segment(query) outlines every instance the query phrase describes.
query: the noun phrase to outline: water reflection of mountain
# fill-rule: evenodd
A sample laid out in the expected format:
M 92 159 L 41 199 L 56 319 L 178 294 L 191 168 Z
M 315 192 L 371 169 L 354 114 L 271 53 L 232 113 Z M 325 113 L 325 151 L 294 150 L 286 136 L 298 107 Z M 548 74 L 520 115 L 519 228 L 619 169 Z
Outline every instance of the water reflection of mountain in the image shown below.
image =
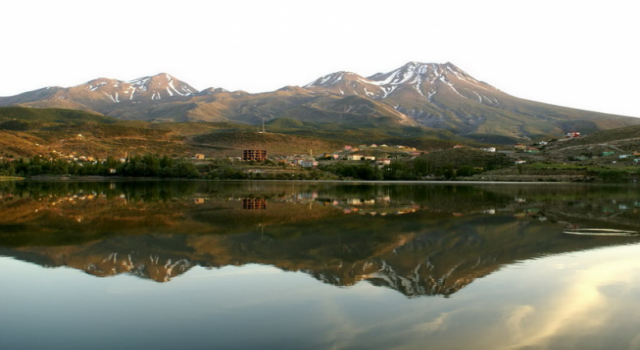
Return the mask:
M 637 242 L 636 237 L 576 237 L 561 233 L 567 225 L 632 229 L 639 230 L 638 205 L 634 204 L 637 192 L 615 188 L 559 186 L 551 188 L 520 186 L 455 186 L 389 185 L 335 186 L 330 184 L 250 183 L 154 183 L 81 184 L 37 184 L 38 190 L 26 184 L 0 190 L 0 254 L 50 267 L 69 266 L 96 276 L 109 276 L 126 273 L 161 282 L 168 281 L 195 266 L 216 267 L 253 263 L 273 265 L 288 271 L 303 271 L 326 283 L 346 287 L 364 279 L 375 285 L 392 288 L 408 296 L 427 295 L 450 295 L 478 278 L 518 261 L 553 254 Z M 265 210 L 243 210 L 243 198 L 264 200 Z

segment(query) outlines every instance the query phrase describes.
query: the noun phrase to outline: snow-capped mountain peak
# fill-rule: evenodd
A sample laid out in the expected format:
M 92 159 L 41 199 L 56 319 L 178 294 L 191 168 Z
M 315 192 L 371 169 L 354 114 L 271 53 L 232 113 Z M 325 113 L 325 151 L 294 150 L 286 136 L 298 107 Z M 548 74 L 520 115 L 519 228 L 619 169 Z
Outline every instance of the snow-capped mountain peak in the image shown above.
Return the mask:
M 128 81 L 105 78 L 97 78 L 80 85 L 68 88 L 61 88 L 48 98 L 51 100 L 76 100 L 118 103 L 126 101 L 142 101 L 168 99 L 180 97 L 183 98 L 194 95 L 199 91 L 166 73 L 162 73 L 154 76 L 148 76 Z
M 319 78 L 316 80 L 302 87 L 305 88 L 318 87 L 328 87 L 336 85 L 343 81 L 345 81 L 350 78 L 363 78 L 358 75 L 354 73 L 350 72 L 340 71 L 341 72 L 332 73 Z
M 453 93 L 467 99 L 481 100 L 483 95 L 479 90 L 497 92 L 498 90 L 487 84 L 477 80 L 449 62 L 443 64 L 433 63 L 424 63 L 412 61 L 388 73 L 378 73 L 365 78 L 354 73 L 344 72 L 338 72 L 326 75 L 303 87 L 314 90 L 337 93 L 344 95 L 358 95 L 380 100 L 400 95 L 413 94 L 419 99 L 423 99 L 432 102 L 432 98 L 438 91 L 448 94 Z M 484 99 L 489 101 L 488 96 Z
M 129 81 L 129 84 L 143 92 L 151 93 L 151 100 L 160 100 L 163 96 L 167 97 L 180 96 L 190 96 L 195 94 L 199 91 L 166 73 L 160 73 L 159 75 L 143 77 Z

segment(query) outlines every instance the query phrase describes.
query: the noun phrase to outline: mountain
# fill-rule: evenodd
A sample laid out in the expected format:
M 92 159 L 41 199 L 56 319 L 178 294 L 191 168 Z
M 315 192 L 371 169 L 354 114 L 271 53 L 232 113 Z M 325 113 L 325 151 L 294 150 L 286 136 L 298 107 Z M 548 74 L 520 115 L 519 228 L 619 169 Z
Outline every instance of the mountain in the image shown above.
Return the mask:
M 456 133 L 487 141 L 495 140 L 496 136 L 527 139 L 544 135 L 560 135 L 577 128 L 585 133 L 637 124 L 640 124 L 640 119 L 590 112 L 525 100 L 509 95 L 486 83 L 479 81 L 451 63 L 439 64 L 410 62 L 405 65 L 388 73 L 381 73 L 365 78 L 354 73 L 340 72 L 327 75 L 307 84 L 305 88 L 320 93 L 363 96 L 390 106 L 422 125 L 433 128 L 450 130 Z
M 350 72 L 338 72 L 320 78 L 303 87 L 317 91 L 329 91 L 346 95 L 362 95 L 378 100 L 389 98 L 398 102 L 402 96 L 420 99 L 424 97 L 433 104 L 435 94 L 446 94 L 449 90 L 457 95 L 466 98 L 468 93 L 474 93 L 476 89 L 482 89 L 483 95 L 478 94 L 476 98 L 482 101 L 482 95 L 488 104 L 498 103 L 493 96 L 486 96 L 499 91 L 488 84 L 478 81 L 450 63 L 442 64 L 429 64 L 411 62 L 391 72 L 385 73 L 378 73 L 370 77 L 366 78 Z M 464 93 L 460 93 L 454 86 L 453 82 L 459 85 L 458 89 L 462 88 Z
M 178 121 L 240 122 L 254 125 L 280 118 L 286 118 L 315 123 L 333 123 L 358 127 L 388 128 L 393 127 L 412 127 L 424 133 L 432 133 L 436 130 L 444 130 L 482 142 L 503 143 L 560 136 L 569 131 L 579 131 L 583 134 L 640 124 L 640 119 L 561 107 L 517 98 L 473 77 L 451 63 L 443 64 L 410 62 L 395 70 L 366 77 L 350 72 L 337 72 L 326 75 L 302 87 L 288 86 L 275 91 L 255 94 L 239 91 L 228 91 L 219 87 L 199 91 L 185 83 L 164 73 L 127 82 L 101 78 L 71 88 L 51 87 L 0 99 L 0 106 L 16 105 L 42 108 L 47 107 L 87 110 L 124 120 L 142 120 L 159 122 Z
M 106 115 L 110 113 L 122 103 L 135 103 L 166 100 L 173 101 L 183 100 L 198 93 L 198 90 L 184 82 L 164 73 L 153 76 L 148 76 L 128 81 L 124 81 L 106 78 L 98 78 L 70 88 L 54 87 L 49 87 L 5 98 L 0 98 L 0 105 L 22 105 L 30 107 L 47 108 L 64 108 L 94 111 Z

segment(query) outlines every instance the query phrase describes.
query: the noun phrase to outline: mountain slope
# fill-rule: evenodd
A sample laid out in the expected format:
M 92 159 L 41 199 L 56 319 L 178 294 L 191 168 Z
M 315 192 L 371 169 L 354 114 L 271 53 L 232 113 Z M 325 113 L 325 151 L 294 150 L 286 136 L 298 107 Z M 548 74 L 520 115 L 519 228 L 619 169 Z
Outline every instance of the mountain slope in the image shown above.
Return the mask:
M 50 87 L 0 99 L 0 106 L 15 105 L 42 108 L 64 108 L 91 111 L 120 119 L 155 121 L 179 121 L 238 122 L 256 125 L 283 117 L 313 123 L 337 123 L 345 125 L 380 128 L 405 126 L 424 127 L 427 133 L 434 129 L 442 129 L 479 141 L 501 143 L 560 136 L 569 131 L 588 133 L 640 124 L 640 119 L 561 107 L 517 98 L 471 76 L 451 63 L 442 64 L 410 62 L 395 70 L 366 77 L 350 72 L 337 72 L 326 75 L 302 87 L 290 86 L 271 92 L 252 94 L 242 91 L 231 92 L 221 88 L 209 88 L 199 92 L 189 85 L 164 73 L 127 82 L 102 77 L 71 88 Z
M 536 137 L 544 135 L 560 135 L 571 130 L 579 129 L 586 133 L 629 125 L 640 124 L 640 119 L 584 111 L 525 100 L 507 94 L 486 83 L 477 80 L 451 63 L 439 64 L 411 62 L 389 73 L 381 73 L 365 78 L 353 73 L 341 72 L 326 75 L 304 87 L 318 93 L 327 93 L 364 96 L 388 105 L 424 126 L 444 129 L 483 140 L 497 135 L 511 137 L 515 139 Z
M 98 78 L 70 88 L 54 87 L 49 87 L 21 94 L 11 97 L 0 98 L 0 105 L 18 105 L 42 108 L 65 108 L 95 111 L 107 115 L 120 103 L 132 102 L 136 103 L 149 101 L 176 100 L 184 99 L 197 94 L 198 90 L 166 73 L 162 73 L 157 75 L 144 77 L 127 82 L 119 80 L 104 78 Z

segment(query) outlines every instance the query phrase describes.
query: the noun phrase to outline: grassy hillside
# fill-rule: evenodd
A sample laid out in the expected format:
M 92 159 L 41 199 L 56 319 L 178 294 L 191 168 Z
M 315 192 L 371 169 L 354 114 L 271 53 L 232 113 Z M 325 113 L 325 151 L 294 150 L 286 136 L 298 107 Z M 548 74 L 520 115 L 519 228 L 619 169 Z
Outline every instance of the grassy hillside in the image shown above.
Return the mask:
M 190 142 L 193 146 L 205 150 L 207 149 L 216 150 L 230 156 L 240 156 L 243 149 L 266 149 L 270 155 L 283 155 L 302 154 L 330 152 L 340 149 L 345 146 L 345 142 L 337 140 L 327 140 L 318 138 L 274 133 L 238 132 L 225 132 L 223 133 L 213 133 L 195 136 Z
M 332 152 L 346 145 L 374 144 L 401 145 L 414 147 L 421 151 L 448 150 L 456 144 L 463 144 L 473 147 L 481 147 L 483 141 L 506 142 L 505 136 L 495 135 L 473 139 L 465 138 L 447 131 L 418 126 L 402 125 L 391 123 L 384 126 L 374 123 L 365 123 L 358 126 L 336 123 L 306 121 L 289 118 L 275 118 L 265 123 L 266 133 L 257 132 L 263 125 L 251 125 L 226 122 L 200 122 L 154 123 L 143 121 L 124 121 L 81 111 L 53 109 L 35 109 L 19 107 L 0 108 L 0 157 L 30 157 L 37 154 L 47 155 L 55 153 L 105 157 L 109 155 L 120 157 L 127 155 L 152 153 L 180 157 L 189 157 L 196 153 L 203 153 L 208 157 L 227 156 L 240 156 L 244 148 L 266 149 L 270 155 L 284 155 Z M 640 137 L 640 125 L 595 133 L 581 139 L 551 143 L 538 157 L 563 161 L 570 156 L 579 156 L 586 153 L 600 154 L 601 148 L 615 147 L 626 152 L 637 150 Z M 469 158 L 464 151 L 457 151 L 450 154 L 446 152 L 431 156 L 429 161 L 434 164 L 444 163 L 455 165 Z M 469 155 L 473 157 L 482 157 L 486 155 L 482 152 Z M 571 152 L 557 153 L 565 149 L 576 149 Z M 384 118 L 377 118 L 377 122 L 384 124 Z M 441 161 L 433 157 L 445 157 Z
M 635 141 L 637 144 L 640 139 L 640 125 L 634 125 L 636 126 L 631 126 L 602 131 L 587 135 L 584 137 L 573 139 L 572 140 L 555 144 L 553 148 L 563 148 L 584 145 L 600 144 L 614 142 L 620 142 L 624 140 L 627 140 L 631 142 Z
M 30 157 L 37 154 L 47 155 L 57 153 L 65 155 L 70 154 L 103 157 L 110 155 L 121 158 L 127 155 L 151 153 L 164 154 L 176 157 L 191 156 L 195 153 L 204 153 L 207 157 L 220 156 L 240 156 L 243 149 L 252 148 L 265 149 L 274 155 L 284 155 L 298 153 L 309 153 L 310 149 L 315 153 L 334 151 L 344 146 L 344 141 L 323 139 L 312 135 L 287 135 L 277 130 L 293 133 L 297 130 L 294 125 L 288 126 L 286 121 L 269 126 L 270 133 L 258 133 L 255 126 L 222 122 L 153 123 L 141 121 L 122 121 L 81 111 L 50 109 L 35 109 L 19 107 L 0 108 L 0 156 L 9 158 Z M 315 125 L 302 125 L 302 129 L 312 130 Z M 338 130 L 336 125 L 327 128 Z
M 93 113 L 83 111 L 66 109 L 55 109 L 51 108 L 43 109 L 19 107 L 0 107 L 0 122 L 4 122 L 12 120 L 17 120 L 25 122 L 52 123 L 87 123 L 91 122 L 96 123 L 115 123 L 119 121 L 113 118 L 107 117 Z

